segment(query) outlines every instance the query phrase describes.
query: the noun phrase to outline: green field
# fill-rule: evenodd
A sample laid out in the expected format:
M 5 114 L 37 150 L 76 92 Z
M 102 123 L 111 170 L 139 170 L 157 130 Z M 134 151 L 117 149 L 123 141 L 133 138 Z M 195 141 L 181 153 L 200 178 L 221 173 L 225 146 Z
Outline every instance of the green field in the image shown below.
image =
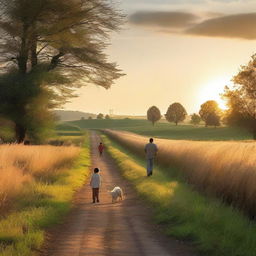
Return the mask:
M 58 125 L 57 123 L 55 130 L 56 128 L 56 132 L 57 136 L 81 136 L 83 135 L 83 131 L 82 133 L 81 128 L 75 125 L 67 123 L 59 123 Z
M 81 120 L 64 123 L 63 122 L 62 126 L 67 128 L 66 133 L 69 126 L 75 127 L 79 127 L 82 129 L 111 129 L 124 130 L 134 132 L 142 135 L 163 138 L 174 139 L 181 140 L 179 139 L 190 140 L 252 140 L 252 135 L 248 131 L 243 129 L 231 127 L 219 127 L 215 128 L 213 127 L 195 126 L 188 124 L 183 124 L 176 126 L 173 124 L 168 123 L 164 121 L 158 123 L 154 126 L 146 120 L 124 119 L 111 119 L 109 120 Z

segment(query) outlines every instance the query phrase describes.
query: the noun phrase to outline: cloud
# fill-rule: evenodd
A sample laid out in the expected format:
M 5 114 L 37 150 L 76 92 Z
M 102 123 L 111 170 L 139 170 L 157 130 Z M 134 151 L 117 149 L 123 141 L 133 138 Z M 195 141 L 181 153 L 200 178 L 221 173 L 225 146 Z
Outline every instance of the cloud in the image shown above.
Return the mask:
M 153 29 L 157 28 L 159 31 L 167 33 L 181 33 L 189 35 L 200 36 L 214 37 L 227 38 L 233 39 L 234 38 L 250 40 L 256 39 L 256 13 L 244 13 L 229 15 L 224 15 L 220 13 L 209 12 L 201 13 L 197 15 L 193 13 L 185 12 L 174 11 L 166 12 L 156 11 L 158 12 L 137 12 L 130 16 L 129 21 L 134 24 L 149 27 Z
M 184 33 L 189 34 L 200 36 L 216 37 L 229 38 L 238 38 L 251 40 L 256 39 L 256 13 L 248 13 L 246 14 L 238 14 L 225 16 L 206 20 L 189 28 Z
M 129 17 L 129 21 L 134 24 L 139 25 L 154 27 L 157 26 L 157 27 L 166 28 L 186 28 L 196 23 L 199 17 L 191 13 L 181 12 L 163 12 L 159 11 L 157 12 L 137 12 L 133 14 Z

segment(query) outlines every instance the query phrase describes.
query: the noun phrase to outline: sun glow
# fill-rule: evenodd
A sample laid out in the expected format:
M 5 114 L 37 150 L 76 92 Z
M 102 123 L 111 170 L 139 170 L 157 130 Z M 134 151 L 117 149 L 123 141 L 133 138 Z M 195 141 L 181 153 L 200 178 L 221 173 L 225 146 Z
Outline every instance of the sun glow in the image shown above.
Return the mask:
M 199 90 L 199 94 L 198 92 L 199 98 L 198 96 L 198 101 L 200 105 L 209 100 L 215 100 L 218 104 L 220 108 L 224 110 L 227 109 L 226 102 L 221 98 L 221 94 L 224 92 L 224 88 L 225 86 L 230 84 L 230 78 L 228 77 L 222 77 L 206 82 Z

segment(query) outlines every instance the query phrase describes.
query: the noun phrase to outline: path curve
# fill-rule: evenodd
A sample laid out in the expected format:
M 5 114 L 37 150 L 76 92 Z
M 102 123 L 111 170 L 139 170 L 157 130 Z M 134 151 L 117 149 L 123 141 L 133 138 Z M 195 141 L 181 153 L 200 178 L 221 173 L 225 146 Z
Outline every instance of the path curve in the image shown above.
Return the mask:
M 87 183 L 77 194 L 75 198 L 75 207 L 63 225 L 51 235 L 50 242 L 46 251 L 43 255 L 52 256 L 157 256 L 192 256 L 191 250 L 182 243 L 172 239 L 168 238 L 161 234 L 157 225 L 152 224 L 151 213 L 150 209 L 141 202 L 136 195 L 130 184 L 122 178 L 115 164 L 109 155 L 105 153 L 101 158 L 97 150 L 97 146 L 100 141 L 99 137 L 95 132 L 91 132 L 92 167 L 100 167 L 103 182 L 100 194 L 100 204 L 92 204 L 91 193 L 91 189 Z M 112 204 L 108 191 L 119 185 L 125 191 L 125 200 L 119 203 Z

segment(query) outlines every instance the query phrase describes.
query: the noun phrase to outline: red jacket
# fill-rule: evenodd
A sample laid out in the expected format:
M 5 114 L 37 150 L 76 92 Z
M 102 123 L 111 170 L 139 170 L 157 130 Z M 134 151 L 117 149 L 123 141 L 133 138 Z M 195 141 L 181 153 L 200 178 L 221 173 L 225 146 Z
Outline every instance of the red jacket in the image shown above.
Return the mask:
M 101 143 L 98 147 L 99 152 L 103 152 L 104 148 L 104 147 Z

